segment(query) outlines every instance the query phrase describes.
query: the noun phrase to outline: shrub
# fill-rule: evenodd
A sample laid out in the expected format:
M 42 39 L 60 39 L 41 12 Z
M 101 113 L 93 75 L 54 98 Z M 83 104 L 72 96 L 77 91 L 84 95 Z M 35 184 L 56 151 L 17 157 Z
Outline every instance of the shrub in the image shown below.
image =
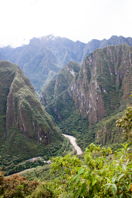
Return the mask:
M 3 195 L 4 198 L 26 198 L 24 197 L 32 193 L 36 188 L 38 184 L 38 182 L 34 181 L 29 181 L 25 178 L 21 176 L 16 174 L 16 175 L 6 177 L 5 178 L 1 172 L 2 177 L 1 175 L 0 178 L 0 195 Z

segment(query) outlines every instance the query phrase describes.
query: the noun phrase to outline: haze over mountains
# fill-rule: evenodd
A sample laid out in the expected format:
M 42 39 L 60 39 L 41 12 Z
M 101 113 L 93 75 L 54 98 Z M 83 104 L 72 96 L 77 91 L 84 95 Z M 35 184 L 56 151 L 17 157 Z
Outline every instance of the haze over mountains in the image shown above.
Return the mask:
M 84 57 L 92 52 L 96 49 L 105 47 L 111 45 L 127 44 L 131 46 L 132 44 L 132 38 L 127 38 L 120 36 L 113 36 L 109 39 L 97 40 L 95 39 L 87 43 L 83 43 L 79 41 L 75 42 L 66 38 L 56 37 L 55 37 L 51 35 L 40 38 L 35 38 L 31 39 L 29 44 L 20 47 L 14 48 L 8 47 L 0 48 L 0 60 L 8 60 L 14 63 L 19 65 L 26 75 L 31 81 L 31 82 L 37 91 L 41 91 L 40 90 L 44 85 L 48 83 L 51 78 L 57 73 L 59 72 L 61 68 L 62 68 L 71 61 L 77 62 L 80 63 L 83 61 Z

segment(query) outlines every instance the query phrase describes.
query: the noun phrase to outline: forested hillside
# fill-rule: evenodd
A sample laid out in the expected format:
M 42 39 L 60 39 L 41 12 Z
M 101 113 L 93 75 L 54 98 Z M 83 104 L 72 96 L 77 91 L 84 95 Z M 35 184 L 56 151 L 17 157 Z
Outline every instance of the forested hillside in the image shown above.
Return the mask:
M 8 172 L 12 171 L 13 172 L 20 170 L 14 166 L 24 160 L 28 160 L 30 158 L 41 156 L 47 159 L 51 156 L 62 154 L 66 150 L 70 150 L 64 146 L 68 143 L 62 136 L 62 134 L 60 130 L 51 118 L 51 116 L 46 112 L 33 88 L 30 83 L 28 79 L 24 76 L 23 72 L 15 65 L 9 62 L 1 61 L 0 64 L 0 126 L 0 168 Z M 24 170 L 24 164 L 23 167 Z

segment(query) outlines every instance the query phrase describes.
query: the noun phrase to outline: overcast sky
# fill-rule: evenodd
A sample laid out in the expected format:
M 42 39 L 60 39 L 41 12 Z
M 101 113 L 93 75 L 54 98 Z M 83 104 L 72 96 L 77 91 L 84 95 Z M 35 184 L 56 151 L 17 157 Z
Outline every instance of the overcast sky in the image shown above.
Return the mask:
M 52 34 L 56 36 L 60 36 L 69 38 L 73 40 L 79 40 L 85 42 L 95 38 L 98 39 L 108 38 L 112 35 L 122 35 L 126 37 L 132 37 L 132 0 L 0 0 L 0 45 L 20 45 L 27 42 L 33 37 L 39 37 L 47 35 Z

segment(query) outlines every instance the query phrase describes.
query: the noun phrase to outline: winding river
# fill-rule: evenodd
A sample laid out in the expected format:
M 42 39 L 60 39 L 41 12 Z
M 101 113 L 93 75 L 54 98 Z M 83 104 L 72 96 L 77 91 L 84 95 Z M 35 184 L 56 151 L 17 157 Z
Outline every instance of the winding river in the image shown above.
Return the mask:
M 75 150 L 77 155 L 81 155 L 83 153 L 81 149 L 77 144 L 76 142 L 76 138 L 70 135 L 64 134 L 62 135 L 67 138 L 67 140 L 68 138 L 70 142 L 73 146 Z

